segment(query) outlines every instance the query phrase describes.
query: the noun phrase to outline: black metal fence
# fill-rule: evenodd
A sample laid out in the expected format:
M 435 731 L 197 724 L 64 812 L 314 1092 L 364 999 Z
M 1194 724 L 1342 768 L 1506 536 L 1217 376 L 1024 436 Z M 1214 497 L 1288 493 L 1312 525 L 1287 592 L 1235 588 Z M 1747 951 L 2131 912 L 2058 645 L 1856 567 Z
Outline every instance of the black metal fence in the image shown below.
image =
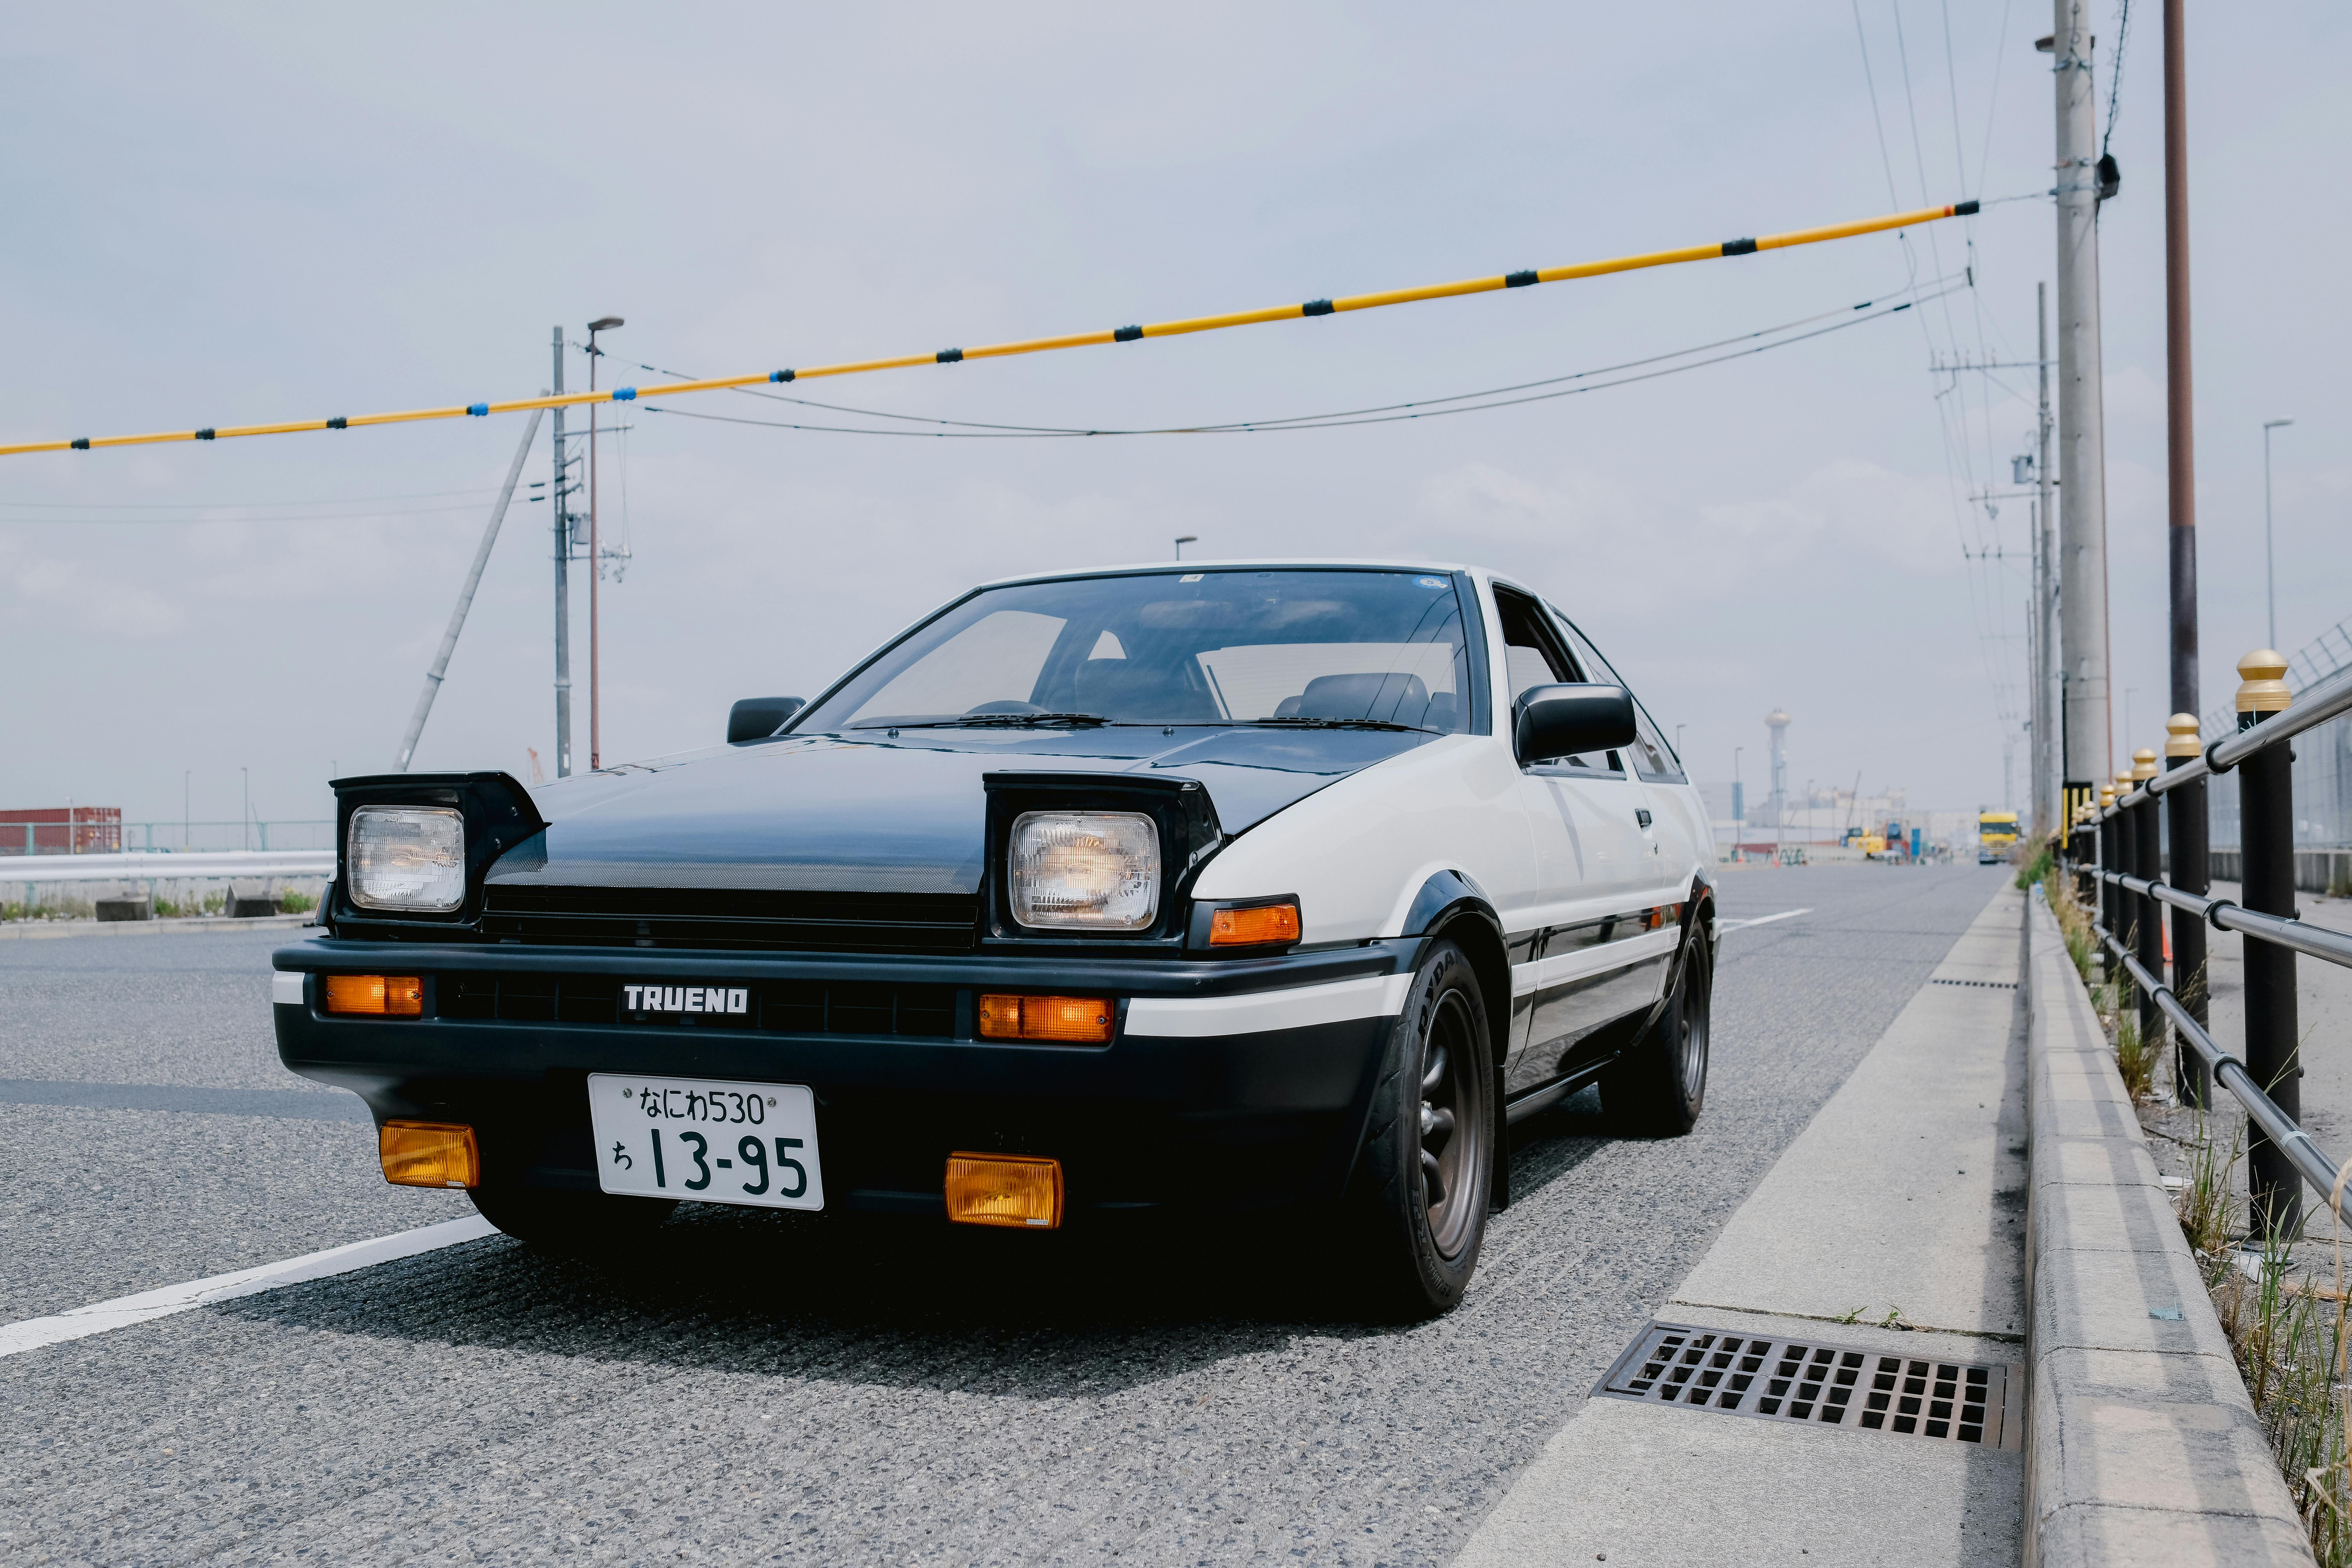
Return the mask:
M 2306 924 L 2297 918 L 2292 738 L 2352 710 L 2352 668 L 2346 668 L 2292 699 L 2283 679 L 2286 663 L 2269 654 L 2242 660 L 2237 732 L 2200 747 L 2193 717 L 2175 716 L 2165 770 L 2158 772 L 2153 751 L 2137 752 L 2135 771 L 2079 812 L 2061 853 L 2104 947 L 2119 967 L 2119 1007 L 2136 1007 L 2141 1038 L 2153 1046 L 2168 1022 L 2182 1047 L 2175 1052 L 2177 1091 L 2184 1103 L 2206 1107 L 2214 1082 L 2231 1091 L 2248 1115 L 2252 1226 L 2259 1234 L 2292 1234 L 2301 1224 L 2303 1183 L 2307 1182 L 2352 1220 L 2338 1187 L 2341 1170 L 2301 1129 L 2295 963 L 2298 954 L 2352 967 L 2352 936 Z M 2242 1058 L 2224 1051 L 2209 1032 L 2207 927 L 2241 933 L 2244 942 L 2244 1039 Z M 2234 773 L 2242 902 L 2210 898 L 2210 781 Z M 2170 909 L 2169 985 L 2161 913 Z

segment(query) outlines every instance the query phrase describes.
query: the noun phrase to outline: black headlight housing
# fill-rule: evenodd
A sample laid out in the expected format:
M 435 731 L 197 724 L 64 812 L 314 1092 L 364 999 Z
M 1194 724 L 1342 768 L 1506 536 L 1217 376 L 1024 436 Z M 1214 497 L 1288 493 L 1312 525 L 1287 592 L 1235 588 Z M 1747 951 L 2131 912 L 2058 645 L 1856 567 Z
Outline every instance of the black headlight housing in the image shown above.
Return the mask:
M 547 826 L 525 787 L 503 771 L 467 773 L 362 775 L 331 781 L 337 796 L 336 832 L 337 871 L 321 919 L 334 935 L 381 940 L 422 936 L 439 941 L 481 931 L 484 872 L 491 862 Z M 352 816 L 362 806 L 416 806 L 454 808 L 461 814 L 465 835 L 466 892 L 458 909 L 444 913 L 365 909 L 352 901 L 349 861 Z
M 1184 945 L 1190 889 L 1202 866 L 1225 841 L 1209 792 L 1198 780 L 1179 776 L 1039 772 L 987 773 L 982 782 L 986 792 L 985 935 L 989 942 L 1017 942 L 1023 949 L 1181 949 Z M 1024 812 L 1097 811 L 1140 814 L 1150 817 L 1159 834 L 1161 880 L 1154 922 L 1138 931 L 1039 930 L 1022 925 L 1013 917 L 1008 861 L 1014 823 Z

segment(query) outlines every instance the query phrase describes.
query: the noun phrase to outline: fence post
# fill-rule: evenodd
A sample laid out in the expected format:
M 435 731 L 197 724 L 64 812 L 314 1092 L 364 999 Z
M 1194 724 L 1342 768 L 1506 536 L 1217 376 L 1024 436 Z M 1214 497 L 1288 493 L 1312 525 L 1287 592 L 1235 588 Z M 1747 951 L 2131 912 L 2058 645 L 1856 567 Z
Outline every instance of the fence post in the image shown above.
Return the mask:
M 2075 816 L 2070 830 L 2075 869 L 2075 892 L 2077 904 L 2087 910 L 2096 906 L 2096 886 L 2091 868 L 2095 856 L 2095 807 L 2086 801 L 2075 805 Z
M 2200 778 L 2168 792 L 2165 800 L 2170 845 L 2170 863 L 2165 880 L 2182 891 L 2203 897 L 2210 891 L 2208 782 Z M 2202 916 L 2176 908 L 2169 912 L 2172 950 L 2170 985 L 2177 998 L 2200 1026 L 2209 1026 L 2207 969 L 2207 922 Z M 2190 1049 L 2175 1048 L 2175 1090 L 2181 1103 L 2202 1110 L 2210 1105 L 2210 1076 L 2204 1060 Z M 2194 714 L 2176 713 L 2168 720 L 2167 770 L 2191 763 L 2201 754 L 2198 720 Z
M 2140 815 L 2117 804 L 2115 815 L 2115 858 L 2108 868 L 2127 877 L 2140 876 Z M 2111 880 L 2106 889 L 2115 898 L 2115 919 L 2107 922 L 2107 931 L 2115 931 L 2115 942 L 2124 944 L 2124 953 L 2140 951 L 2140 901 L 2135 893 L 2126 893 L 2122 885 Z M 2118 958 L 2115 963 L 2115 1027 L 2119 1031 L 2141 988 L 2131 984 L 2131 971 Z M 2117 803 L 2131 794 L 2131 773 L 2116 773 L 2114 796 Z
M 2141 800 L 2132 810 L 2137 853 L 2132 875 L 2153 883 L 2162 878 L 2162 837 L 2157 798 L 2144 793 L 2145 785 L 2158 775 L 2157 752 L 2147 747 L 2134 751 L 2132 775 L 2136 787 L 2143 789 Z M 2132 895 L 2137 930 L 2136 954 L 2142 967 L 2160 982 L 2164 978 L 2162 906 L 2152 895 Z M 2145 1050 L 2156 1050 L 2165 1033 L 2165 1020 L 2151 991 L 2139 994 L 2139 1029 Z
M 2243 863 L 2242 904 L 2250 910 L 2292 919 L 2294 910 L 2291 742 L 2259 749 L 2241 763 L 2241 837 Z M 2301 1121 L 2295 953 L 2283 945 L 2244 938 L 2245 1061 L 2252 1077 L 2291 1120 Z M 2252 1226 L 2256 1234 L 2292 1234 L 2299 1226 L 2302 1203 L 2301 1177 L 2283 1152 L 2256 1129 L 2248 1129 Z M 2285 660 L 2272 649 L 2259 649 L 2241 658 L 2236 706 L 2239 728 L 2244 731 L 2290 705 Z
M 2115 785 L 2098 785 L 2098 922 L 2121 937 L 2124 932 L 2124 922 L 2114 914 L 2116 888 L 2105 875 L 2116 868 L 2115 836 Z M 2105 954 L 2100 954 L 2100 963 L 2108 963 Z

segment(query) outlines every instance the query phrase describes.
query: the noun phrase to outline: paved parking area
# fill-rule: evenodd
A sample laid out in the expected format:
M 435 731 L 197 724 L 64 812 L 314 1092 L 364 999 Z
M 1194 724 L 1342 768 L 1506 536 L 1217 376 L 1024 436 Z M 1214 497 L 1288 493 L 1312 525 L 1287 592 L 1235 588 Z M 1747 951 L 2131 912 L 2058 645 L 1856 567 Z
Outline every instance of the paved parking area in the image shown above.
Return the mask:
M 0 1552 L 21 1563 L 580 1558 L 954 1562 L 1445 1562 L 1952 946 L 2006 869 L 1864 866 L 1731 871 L 1726 917 L 1811 911 L 1728 934 L 1717 981 L 1711 1103 L 1694 1136 L 1659 1143 L 1610 1140 L 1582 1100 L 1520 1131 L 1511 1209 L 1496 1220 L 1477 1284 L 1456 1313 L 1409 1331 L 1352 1322 L 1324 1289 L 1311 1236 L 1186 1231 L 1112 1238 L 982 1233 L 709 1207 L 596 1265 L 551 1263 L 498 1237 L 0 1360 Z M 268 936 L 0 945 L 0 1321 L 464 1215 L 462 1196 L 384 1187 L 352 1100 L 278 1069 L 268 1019 Z

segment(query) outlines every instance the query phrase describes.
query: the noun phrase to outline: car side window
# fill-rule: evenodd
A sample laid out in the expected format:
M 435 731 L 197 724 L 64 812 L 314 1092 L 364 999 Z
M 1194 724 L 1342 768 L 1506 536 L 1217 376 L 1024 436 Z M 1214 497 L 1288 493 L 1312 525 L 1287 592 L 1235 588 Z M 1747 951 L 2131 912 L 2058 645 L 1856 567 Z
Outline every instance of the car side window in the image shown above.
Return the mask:
M 1495 593 L 1505 645 L 1507 680 L 1514 702 L 1531 687 L 1588 679 L 1538 603 L 1497 584 Z M 1596 773 L 1622 773 L 1624 763 L 1614 751 L 1603 754 L 1559 758 L 1538 765 L 1580 769 Z
M 1684 783 L 1686 778 L 1675 753 L 1664 740 L 1661 732 L 1636 696 L 1635 700 L 1637 737 L 1632 751 L 1635 773 L 1645 782 Z M 1580 662 L 1600 673 L 1595 677 L 1632 689 L 1598 650 L 1555 605 L 1546 605 L 1553 623 Z

